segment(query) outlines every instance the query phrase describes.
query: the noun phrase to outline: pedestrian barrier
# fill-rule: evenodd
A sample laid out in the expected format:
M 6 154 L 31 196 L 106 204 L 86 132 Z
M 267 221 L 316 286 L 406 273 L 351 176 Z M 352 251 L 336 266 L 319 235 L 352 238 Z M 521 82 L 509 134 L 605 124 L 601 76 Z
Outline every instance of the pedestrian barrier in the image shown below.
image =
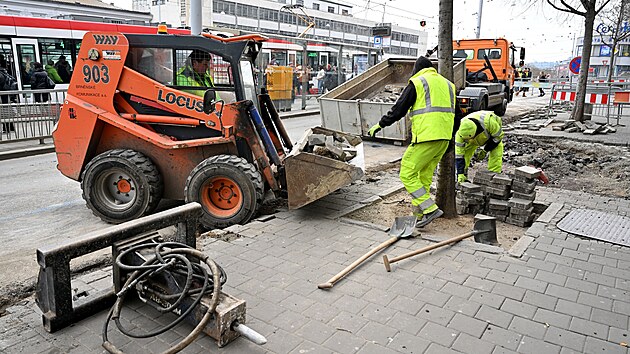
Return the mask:
M 2 91 L 0 95 L 0 143 L 4 143 L 29 140 L 39 140 L 42 145 L 46 138 L 51 138 L 53 129 L 59 117 L 60 111 L 66 95 L 67 89 L 55 89 L 51 90 L 24 90 Z
M 586 88 L 585 101 L 587 105 L 584 115 L 593 118 L 601 118 L 606 119 L 606 123 L 612 126 L 623 125 L 620 122 L 622 118 L 630 117 L 630 81 L 620 79 L 609 82 L 600 80 L 593 80 L 588 83 Z M 577 83 L 566 83 L 556 83 L 552 85 L 549 106 L 549 115 L 554 113 L 553 109 L 563 102 L 575 102 L 577 98 Z M 614 125 L 611 121 L 615 121 Z

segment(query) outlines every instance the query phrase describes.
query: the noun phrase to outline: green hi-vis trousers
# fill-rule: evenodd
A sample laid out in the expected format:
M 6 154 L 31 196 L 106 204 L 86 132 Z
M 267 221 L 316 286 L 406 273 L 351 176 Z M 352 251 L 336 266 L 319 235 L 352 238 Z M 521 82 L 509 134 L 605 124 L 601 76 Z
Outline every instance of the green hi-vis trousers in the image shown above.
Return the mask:
M 413 212 L 417 217 L 434 211 L 438 208 L 434 201 L 430 198 L 430 188 L 432 181 L 434 172 L 443 155 L 447 149 L 449 144 L 448 140 L 433 141 L 411 144 L 404 153 L 401 163 L 400 178 L 407 191 L 412 197 Z
M 502 158 L 504 150 L 504 145 L 502 140 L 497 147 L 492 150 L 488 153 L 488 170 L 492 172 L 498 173 L 502 173 Z M 480 147 L 475 144 L 467 143 L 465 147 L 464 157 L 465 163 L 465 172 L 467 175 L 468 166 L 470 166 L 470 162 L 476 150 Z

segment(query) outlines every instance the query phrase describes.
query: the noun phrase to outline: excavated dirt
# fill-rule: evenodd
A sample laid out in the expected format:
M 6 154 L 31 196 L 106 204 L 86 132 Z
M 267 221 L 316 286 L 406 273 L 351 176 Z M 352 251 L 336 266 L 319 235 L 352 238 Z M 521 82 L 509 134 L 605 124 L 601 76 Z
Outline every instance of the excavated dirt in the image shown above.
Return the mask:
M 504 139 L 505 146 L 504 153 L 504 170 L 509 171 L 510 168 L 526 165 L 530 165 L 541 168 L 549 179 L 549 186 L 565 189 L 579 191 L 608 196 L 630 199 L 630 148 L 609 146 L 599 144 L 573 141 L 569 140 L 543 140 L 520 136 L 507 135 Z
M 346 216 L 347 217 L 353 219 L 385 226 L 391 226 L 396 216 L 400 216 L 411 215 L 410 195 L 404 189 L 387 197 L 382 200 L 358 210 Z M 453 219 L 440 218 L 435 220 L 420 231 L 422 236 L 428 236 L 453 237 L 472 231 L 474 223 L 473 219 L 474 215 L 461 215 Z M 527 229 L 497 221 L 497 237 L 499 242 L 504 249 L 509 249 L 524 233 Z

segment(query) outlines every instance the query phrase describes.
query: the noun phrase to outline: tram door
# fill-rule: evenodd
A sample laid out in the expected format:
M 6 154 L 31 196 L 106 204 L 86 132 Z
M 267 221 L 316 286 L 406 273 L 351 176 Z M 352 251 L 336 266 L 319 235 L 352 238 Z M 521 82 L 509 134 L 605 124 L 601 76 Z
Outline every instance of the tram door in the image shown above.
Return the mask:
M 33 71 L 34 70 L 33 65 L 34 62 L 41 62 L 41 59 L 37 39 L 31 39 L 17 38 L 12 40 L 12 45 L 14 57 L 14 62 L 16 66 L 16 78 L 18 82 L 18 88 L 21 90 L 30 89 L 30 78 Z

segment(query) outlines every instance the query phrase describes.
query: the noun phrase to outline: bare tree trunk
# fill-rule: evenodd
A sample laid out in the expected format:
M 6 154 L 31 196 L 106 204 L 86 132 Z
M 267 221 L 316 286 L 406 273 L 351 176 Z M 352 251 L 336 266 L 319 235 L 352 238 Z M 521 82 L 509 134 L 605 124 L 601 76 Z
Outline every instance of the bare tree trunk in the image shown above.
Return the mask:
M 572 114 L 573 119 L 582 122 L 585 120 L 584 113 L 584 107 L 590 60 L 591 55 L 593 34 L 595 15 L 595 9 L 587 9 L 585 16 L 585 32 L 583 43 L 582 55 L 580 69 L 577 91 L 576 102 Z
M 439 6 L 438 65 L 440 74 L 452 82 L 453 80 L 453 60 L 452 56 L 453 50 L 452 39 L 453 17 L 453 0 L 440 0 Z M 444 211 L 444 217 L 451 218 L 458 216 L 455 205 L 455 179 L 454 156 L 454 142 L 452 139 L 449 144 L 449 148 L 442 158 L 439 167 L 436 198 L 436 202 L 440 208 Z

